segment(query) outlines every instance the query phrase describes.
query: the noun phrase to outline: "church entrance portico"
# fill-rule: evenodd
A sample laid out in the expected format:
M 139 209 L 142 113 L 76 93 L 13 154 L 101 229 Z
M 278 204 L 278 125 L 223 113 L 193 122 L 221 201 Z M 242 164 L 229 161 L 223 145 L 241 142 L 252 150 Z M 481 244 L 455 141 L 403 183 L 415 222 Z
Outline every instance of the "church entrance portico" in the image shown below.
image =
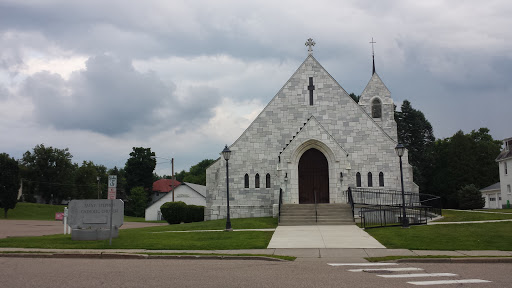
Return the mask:
M 299 161 L 298 169 L 299 179 L 299 204 L 329 203 L 329 175 L 328 162 L 324 154 L 315 148 L 312 148 L 303 153 Z

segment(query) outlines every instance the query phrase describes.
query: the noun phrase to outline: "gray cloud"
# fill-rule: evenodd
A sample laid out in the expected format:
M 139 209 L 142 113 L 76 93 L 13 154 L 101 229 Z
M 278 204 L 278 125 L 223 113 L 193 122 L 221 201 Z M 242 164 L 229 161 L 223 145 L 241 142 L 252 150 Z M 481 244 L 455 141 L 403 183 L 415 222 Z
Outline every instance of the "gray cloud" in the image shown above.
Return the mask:
M 166 129 L 184 129 L 193 124 L 197 125 L 206 121 L 213 116 L 213 108 L 221 101 L 217 89 L 205 86 L 190 87 L 185 94 L 178 97 L 173 83 L 164 84 L 154 72 L 141 73 L 135 70 L 130 61 L 117 59 L 111 56 L 101 55 L 89 59 L 86 63 L 86 69 L 73 72 L 68 80 L 63 79 L 60 75 L 50 73 L 46 71 L 39 72 L 27 78 L 22 85 L 20 95 L 31 97 L 35 106 L 35 115 L 40 122 L 51 125 L 58 129 L 74 129 L 87 130 L 109 135 L 123 134 L 130 131 L 135 127 L 146 127 L 150 131 Z

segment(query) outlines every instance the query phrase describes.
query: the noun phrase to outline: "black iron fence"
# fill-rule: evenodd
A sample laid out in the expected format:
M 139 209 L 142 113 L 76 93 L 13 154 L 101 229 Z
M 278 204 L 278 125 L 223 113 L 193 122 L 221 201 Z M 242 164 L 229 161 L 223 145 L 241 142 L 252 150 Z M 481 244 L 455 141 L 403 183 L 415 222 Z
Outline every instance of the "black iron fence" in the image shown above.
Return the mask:
M 362 228 L 370 228 L 392 226 L 397 226 L 401 225 L 403 217 L 403 207 L 402 192 L 394 190 L 362 188 L 354 188 L 350 187 L 347 192 L 347 201 L 353 207 L 359 207 L 359 214 Z M 419 193 L 406 192 L 404 195 L 406 211 L 406 216 L 410 225 L 426 224 L 427 220 L 442 214 L 440 197 L 434 195 Z

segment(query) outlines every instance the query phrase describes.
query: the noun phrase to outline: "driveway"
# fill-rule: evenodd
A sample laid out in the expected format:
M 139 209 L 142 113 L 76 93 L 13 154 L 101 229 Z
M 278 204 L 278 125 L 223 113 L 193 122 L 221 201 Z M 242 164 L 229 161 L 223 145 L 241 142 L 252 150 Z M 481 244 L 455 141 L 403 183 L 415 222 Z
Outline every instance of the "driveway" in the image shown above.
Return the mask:
M 49 221 L 27 220 L 6 220 L 2 219 L 0 222 L 0 238 L 15 237 L 34 236 L 38 236 L 59 234 L 63 234 L 64 230 L 62 221 Z M 155 223 L 133 222 L 125 222 L 120 229 L 140 228 L 147 227 L 169 225 L 166 223 Z

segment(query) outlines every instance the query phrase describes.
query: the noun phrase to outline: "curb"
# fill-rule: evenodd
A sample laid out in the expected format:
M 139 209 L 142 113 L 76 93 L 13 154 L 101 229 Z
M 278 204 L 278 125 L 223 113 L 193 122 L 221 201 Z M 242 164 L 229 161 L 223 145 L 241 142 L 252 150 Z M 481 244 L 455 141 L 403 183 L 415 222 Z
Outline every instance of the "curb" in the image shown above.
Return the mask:
M 157 255 L 137 254 L 115 253 L 0 253 L 0 257 L 21 258 L 52 258 L 56 259 L 60 258 L 88 259 L 157 259 L 168 259 L 191 260 L 256 260 L 280 262 L 290 262 L 285 260 L 276 258 L 261 256 L 241 256 L 219 255 Z
M 512 257 L 469 257 L 465 258 L 464 256 L 460 258 L 415 258 L 397 259 L 396 262 L 401 263 L 458 263 L 512 263 Z

